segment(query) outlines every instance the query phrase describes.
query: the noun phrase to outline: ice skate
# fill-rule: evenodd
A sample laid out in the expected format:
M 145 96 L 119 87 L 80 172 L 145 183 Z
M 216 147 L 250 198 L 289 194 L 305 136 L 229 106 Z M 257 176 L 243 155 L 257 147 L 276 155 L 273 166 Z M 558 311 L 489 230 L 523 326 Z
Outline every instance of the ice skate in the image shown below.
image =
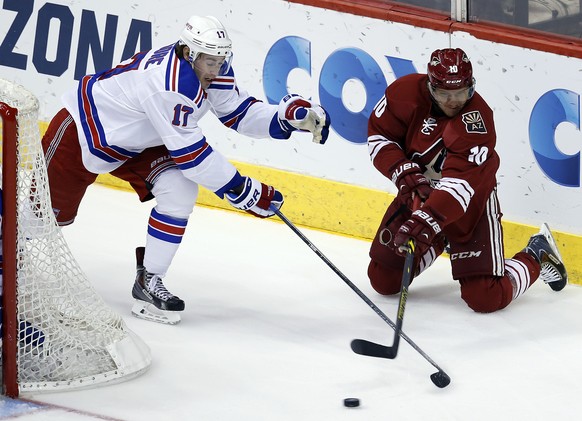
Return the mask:
M 567 285 L 567 272 L 561 256 L 548 225 L 545 222 L 541 227 L 540 232 L 531 237 L 524 251 L 533 256 L 541 265 L 540 277 L 546 283 L 555 291 L 560 291 Z
M 132 314 L 139 318 L 166 324 L 177 324 L 181 320 L 179 312 L 184 310 L 185 306 L 184 301 L 170 293 L 163 284 L 161 277 L 155 274 L 148 273 L 143 264 L 143 259 L 145 252 L 145 247 L 136 247 L 137 269 L 137 276 L 132 291 L 132 295 L 136 300 L 132 310 Z

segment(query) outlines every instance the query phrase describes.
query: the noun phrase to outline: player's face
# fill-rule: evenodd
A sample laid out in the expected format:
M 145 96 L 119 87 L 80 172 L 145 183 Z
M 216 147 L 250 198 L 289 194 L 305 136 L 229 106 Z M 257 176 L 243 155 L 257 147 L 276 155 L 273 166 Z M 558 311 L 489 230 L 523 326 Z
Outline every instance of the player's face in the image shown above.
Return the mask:
M 453 117 L 459 113 L 469 99 L 470 97 L 470 88 L 468 87 L 452 90 L 448 90 L 437 88 L 433 88 L 429 83 L 429 89 L 436 103 L 448 117 Z
M 213 79 L 217 77 L 222 66 L 226 58 L 200 53 L 196 58 L 193 64 L 194 70 L 200 82 L 203 89 L 207 89 Z

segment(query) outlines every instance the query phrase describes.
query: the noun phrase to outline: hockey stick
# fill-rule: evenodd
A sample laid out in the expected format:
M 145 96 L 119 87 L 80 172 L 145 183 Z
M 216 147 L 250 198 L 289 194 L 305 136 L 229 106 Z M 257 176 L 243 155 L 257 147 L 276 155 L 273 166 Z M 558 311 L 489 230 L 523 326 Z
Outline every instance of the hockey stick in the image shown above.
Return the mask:
M 393 360 L 397 356 L 402 328 L 404 313 L 408 295 L 408 288 L 412 279 L 412 273 L 414 266 L 414 254 L 416 245 L 414 241 L 411 237 L 406 244 L 406 255 L 403 272 L 397 315 L 396 324 L 392 346 L 386 346 L 379 356 L 378 353 L 379 349 L 382 345 L 375 344 L 372 347 L 370 342 L 358 339 L 353 340 L 351 344 L 352 350 L 357 353 L 364 355 L 388 358 Z M 413 211 L 419 209 L 421 204 L 420 197 L 416 195 L 413 199 Z
M 279 209 L 271 204 L 270 209 L 306 244 L 364 301 L 379 316 L 393 329 L 396 330 L 396 325 L 354 284 L 296 227 L 290 220 L 285 217 Z M 431 380 L 437 387 L 442 388 L 446 387 L 450 382 L 450 377 L 415 343 L 402 331 L 398 334 L 407 342 L 438 371 L 430 376 Z M 362 340 L 355 340 L 365 344 L 368 351 L 378 350 L 377 354 L 385 353 L 385 346 Z M 359 353 L 354 347 L 354 341 L 352 341 L 352 351 Z M 364 355 L 377 356 L 382 356 L 371 353 Z
M 386 346 L 365 340 L 361 339 L 354 339 L 351 343 L 351 347 L 354 352 L 361 355 L 392 359 L 396 358 L 398 352 L 400 336 L 405 337 L 402 328 L 404 312 L 408 294 L 408 287 L 410 283 L 414 257 L 414 241 L 409 240 L 403 275 L 398 308 L 396 324 L 394 328 L 394 337 L 392 346 Z
M 394 339 L 392 347 L 388 347 L 388 358 L 394 359 L 397 355 L 399 346 L 400 334 L 402 327 L 405 308 L 408 295 L 408 289 L 412 276 L 414 258 L 415 244 L 413 240 L 409 238 L 408 244 L 408 248 L 405 261 L 403 276 L 400 295 L 398 309 Z
M 398 352 L 400 336 L 404 336 L 402 332 L 403 317 L 408 294 L 408 287 L 410 283 L 414 257 L 414 241 L 411 239 L 408 244 L 408 249 L 406 257 L 400 294 L 397 316 L 396 325 L 394 329 L 394 337 L 392 346 L 386 346 L 365 340 L 361 339 L 354 339 L 351 343 L 351 347 L 354 352 L 362 355 L 375 357 L 392 359 L 396 358 Z

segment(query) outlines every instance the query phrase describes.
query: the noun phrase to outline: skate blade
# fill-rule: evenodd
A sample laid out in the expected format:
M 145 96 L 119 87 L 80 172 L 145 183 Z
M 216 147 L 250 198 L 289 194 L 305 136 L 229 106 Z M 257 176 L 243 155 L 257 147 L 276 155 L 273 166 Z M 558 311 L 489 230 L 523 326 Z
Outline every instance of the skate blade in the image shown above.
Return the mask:
M 554 252 L 558 257 L 562 262 L 563 260 L 560 253 L 554 238 L 549 227 L 547 223 L 543 223 L 540 229 L 540 234 L 544 235 Z
M 154 306 L 153 304 L 144 302 L 137 299 L 133 306 L 132 311 L 132 315 L 138 318 L 159 323 L 166 324 L 174 325 L 179 323 L 181 319 L 179 312 L 161 310 Z

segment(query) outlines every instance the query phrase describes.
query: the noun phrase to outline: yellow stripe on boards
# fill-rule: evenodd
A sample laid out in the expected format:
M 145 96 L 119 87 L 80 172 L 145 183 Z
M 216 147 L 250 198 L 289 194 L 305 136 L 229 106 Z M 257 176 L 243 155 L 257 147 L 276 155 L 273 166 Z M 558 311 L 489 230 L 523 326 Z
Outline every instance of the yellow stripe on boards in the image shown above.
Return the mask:
M 294 224 L 371 241 L 386 209 L 394 196 L 384 192 L 338 182 L 321 179 L 276 169 L 237 162 L 233 162 L 242 174 L 250 176 L 274 186 L 284 194 L 285 201 L 282 211 Z M 552 231 L 566 264 L 570 283 L 582 285 L 582 236 Z M 537 232 L 540 228 L 512 222 L 503 221 L 506 257 L 510 257 L 524 248 L 531 235 Z M 201 187 L 197 204 L 212 207 L 241 212 L 231 207 L 225 200 L 221 200 L 213 193 Z M 128 183 L 106 174 L 98 177 L 98 183 L 126 190 L 132 190 Z M 548 221 L 551 227 L 553 221 Z

